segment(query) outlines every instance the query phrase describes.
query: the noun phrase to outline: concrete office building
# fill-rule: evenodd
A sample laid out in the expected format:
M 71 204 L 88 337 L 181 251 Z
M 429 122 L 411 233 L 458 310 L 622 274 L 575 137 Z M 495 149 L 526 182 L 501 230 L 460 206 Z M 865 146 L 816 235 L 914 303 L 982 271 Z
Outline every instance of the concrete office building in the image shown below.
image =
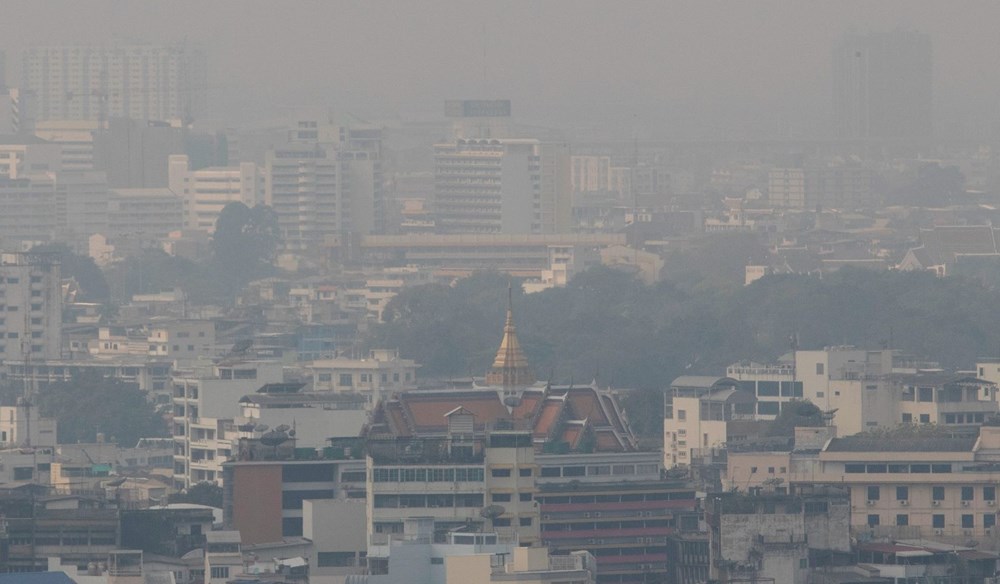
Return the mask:
M 232 454 L 235 432 L 230 430 L 232 420 L 240 414 L 239 400 L 267 384 L 283 382 L 283 371 L 280 363 L 253 361 L 231 361 L 205 368 L 176 371 L 173 380 L 173 433 L 175 445 L 174 468 L 174 484 L 181 489 L 203 481 L 220 484 L 222 480 L 222 463 Z
M 53 46 L 28 48 L 23 52 L 20 89 L 34 93 L 37 100 L 37 116 L 39 120 L 105 120 L 115 116 L 146 120 L 187 120 L 201 116 L 205 106 L 207 89 L 205 54 L 183 44 L 173 46 L 155 45 L 139 45 L 110 47 L 88 46 Z
M 13 179 L 0 178 L 0 240 L 7 249 L 23 249 L 36 243 L 50 241 L 55 238 L 58 226 L 56 207 L 58 192 L 57 183 L 52 173 L 44 173 Z
M 110 190 L 108 202 L 108 231 L 107 235 L 156 242 L 166 239 L 171 232 L 180 230 L 183 226 L 183 200 L 168 188 L 116 188 Z
M 435 193 L 434 210 L 437 232 L 446 234 L 469 233 L 490 233 L 523 234 L 556 232 L 564 206 L 568 215 L 570 187 L 568 150 L 543 144 L 533 139 L 460 139 L 455 142 L 435 145 Z
M 833 88 L 834 122 L 840 137 L 848 139 L 891 139 L 928 138 L 932 135 L 933 93 L 933 65 L 931 37 L 926 33 L 898 30 L 891 32 L 861 33 L 848 33 L 836 44 L 833 51 Z
M 90 236 L 97 233 L 106 233 L 108 229 L 108 210 L 110 191 L 105 173 L 96 171 L 65 171 L 58 174 L 57 181 L 56 213 L 57 217 L 58 238 L 84 250 Z
M 0 332 L 3 338 L 0 342 L 0 354 L 4 355 L 4 359 L 39 360 L 59 359 L 61 355 L 62 294 L 59 262 L 49 254 L 17 253 L 3 253 L 0 257 L 0 287 L 3 291 L 3 317 L 0 321 Z
M 213 233 L 219 215 L 224 207 L 231 202 L 240 202 L 251 207 L 263 202 L 263 174 L 253 162 L 242 162 L 239 166 L 223 167 L 213 167 L 191 170 L 188 155 L 170 155 L 168 161 L 168 187 L 183 200 L 184 208 L 185 228 Z
M 277 216 L 285 250 L 298 252 L 319 250 L 327 241 L 335 241 L 348 230 L 350 224 L 347 215 L 351 209 L 344 201 L 345 179 L 334 151 L 316 144 L 300 144 L 290 143 L 280 148 L 270 150 L 266 155 L 264 175 L 265 179 L 265 203 L 273 208 Z
M 767 479 L 779 478 L 792 494 L 813 486 L 841 485 L 850 491 L 850 524 L 855 534 L 878 537 L 951 539 L 955 543 L 968 541 L 969 537 L 992 536 L 996 528 L 998 473 L 994 464 L 1000 454 L 1000 427 L 984 424 L 977 434 L 952 435 L 942 430 L 912 433 L 903 431 L 879 435 L 859 435 L 829 438 L 830 434 L 817 434 L 820 440 L 807 435 L 805 445 L 801 443 L 802 432 L 797 431 L 794 445 L 781 449 L 752 449 L 729 453 L 727 483 L 758 490 L 767 488 Z
M 96 133 L 94 143 L 94 169 L 104 171 L 112 188 L 166 188 L 169 184 L 168 161 L 170 155 L 183 154 L 185 150 L 185 131 L 182 127 L 164 122 L 140 120 L 125 118 L 113 118 L 108 121 L 106 130 Z
M 62 170 L 67 171 L 88 171 L 94 169 L 94 136 L 100 129 L 97 120 L 46 120 L 34 123 L 34 135 L 51 143 L 59 145 L 62 151 L 61 158 Z

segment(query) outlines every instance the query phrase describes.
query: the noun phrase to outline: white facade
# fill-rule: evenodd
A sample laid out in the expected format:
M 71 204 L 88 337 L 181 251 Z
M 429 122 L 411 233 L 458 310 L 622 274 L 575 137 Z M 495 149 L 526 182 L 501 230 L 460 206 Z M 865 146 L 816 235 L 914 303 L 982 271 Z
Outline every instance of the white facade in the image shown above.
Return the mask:
M 232 451 L 235 434 L 226 429 L 240 413 L 240 399 L 269 383 L 280 383 L 284 377 L 281 363 L 251 361 L 216 366 L 204 370 L 178 374 L 173 381 L 174 428 L 173 433 L 175 446 L 174 465 L 174 485 L 183 488 L 205 481 L 222 484 L 222 464 Z
M 210 233 L 214 232 L 216 221 L 223 208 L 231 202 L 241 202 L 251 208 L 263 201 L 263 176 L 255 163 L 245 161 L 238 166 L 226 167 L 214 167 L 191 170 L 188 155 L 171 155 L 168 160 L 169 188 L 183 200 L 184 207 L 185 227 Z
M 54 448 L 57 443 L 57 424 L 55 419 L 47 418 L 42 418 L 38 408 L 20 406 L 6 406 L 0 407 L 0 443 L 13 447 L 45 447 Z

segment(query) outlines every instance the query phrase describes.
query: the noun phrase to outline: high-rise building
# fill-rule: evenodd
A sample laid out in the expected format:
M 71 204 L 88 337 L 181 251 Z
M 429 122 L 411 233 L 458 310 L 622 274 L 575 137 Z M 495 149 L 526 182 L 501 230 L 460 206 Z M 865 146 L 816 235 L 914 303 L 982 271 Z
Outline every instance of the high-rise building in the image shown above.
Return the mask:
M 344 205 L 344 177 L 334 151 L 318 144 L 302 143 L 291 143 L 267 152 L 265 164 L 265 203 L 273 208 L 277 215 L 284 248 L 289 251 L 317 250 L 329 240 L 342 234 L 348 221 L 349 206 Z
M 0 288 L 3 292 L 3 317 L 0 321 L 0 353 L 4 359 L 41 360 L 59 359 L 61 355 L 61 331 L 62 305 L 60 267 L 58 261 L 49 254 L 35 253 L 3 253 L 0 257 Z
M 924 33 L 898 30 L 891 32 L 860 34 L 855 33 L 847 34 L 835 47 L 833 53 L 833 90 L 834 120 L 841 138 L 852 139 L 926 138 L 932 134 L 932 45 L 930 36 Z
M 200 116 L 204 110 L 206 98 L 206 69 L 204 52 L 182 45 L 141 45 L 105 48 L 94 46 L 54 46 L 29 48 L 22 53 L 22 75 L 20 89 L 33 92 L 37 99 L 37 115 L 39 120 L 105 120 L 111 117 L 123 117 L 146 120 L 189 120 Z
M 240 202 L 252 207 L 263 200 L 263 176 L 254 162 L 242 162 L 239 166 L 202 168 L 192 171 L 188 155 L 170 155 L 169 160 L 169 188 L 184 201 L 185 228 L 212 232 L 223 207 L 232 202 Z
M 537 140 L 527 139 L 509 140 L 461 139 L 453 143 L 435 145 L 435 211 L 437 230 L 442 233 L 542 233 L 540 171 Z

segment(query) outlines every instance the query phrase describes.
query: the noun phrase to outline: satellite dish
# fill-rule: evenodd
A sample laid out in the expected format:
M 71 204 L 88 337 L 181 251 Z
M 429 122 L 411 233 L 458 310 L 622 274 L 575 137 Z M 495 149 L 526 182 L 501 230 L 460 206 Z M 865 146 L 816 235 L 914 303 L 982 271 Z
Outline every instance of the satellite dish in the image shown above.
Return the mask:
M 480 512 L 480 516 L 491 520 L 495 519 L 500 516 L 505 512 L 505 507 L 498 505 L 490 505 L 483 508 Z
M 287 432 L 290 428 L 290 426 L 286 424 L 282 424 L 278 426 L 275 429 L 276 432 Z
M 266 432 L 269 428 L 269 426 L 265 424 L 255 425 L 255 430 L 261 432 Z

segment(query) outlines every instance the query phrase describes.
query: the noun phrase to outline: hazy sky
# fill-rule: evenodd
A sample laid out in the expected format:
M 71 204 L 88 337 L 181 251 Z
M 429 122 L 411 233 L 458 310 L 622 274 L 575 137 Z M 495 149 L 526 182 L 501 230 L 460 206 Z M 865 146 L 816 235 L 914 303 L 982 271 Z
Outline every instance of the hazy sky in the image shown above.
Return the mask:
M 461 97 L 511 97 L 518 119 L 547 126 L 632 126 L 652 136 L 683 134 L 718 137 L 744 134 L 805 135 L 829 125 L 831 46 L 846 30 L 916 29 L 932 34 L 935 54 L 935 96 L 940 124 L 995 122 L 1000 88 L 1000 69 L 994 65 L 1000 52 L 1000 3 L 992 1 L 965 2 L 810 0 L 653 1 L 569 0 L 548 2 L 420 0 L 342 2 L 333 0 L 175 0 L 156 2 L 137 0 L 4 0 L 6 18 L 0 20 L 0 46 L 7 50 L 10 81 L 16 85 L 18 48 L 31 44 L 127 42 L 132 38 L 165 43 L 185 39 L 204 45 L 210 56 L 211 116 L 236 123 L 280 115 L 300 106 L 320 106 L 370 117 L 388 117 L 400 112 L 407 118 L 440 117 L 443 99 Z

